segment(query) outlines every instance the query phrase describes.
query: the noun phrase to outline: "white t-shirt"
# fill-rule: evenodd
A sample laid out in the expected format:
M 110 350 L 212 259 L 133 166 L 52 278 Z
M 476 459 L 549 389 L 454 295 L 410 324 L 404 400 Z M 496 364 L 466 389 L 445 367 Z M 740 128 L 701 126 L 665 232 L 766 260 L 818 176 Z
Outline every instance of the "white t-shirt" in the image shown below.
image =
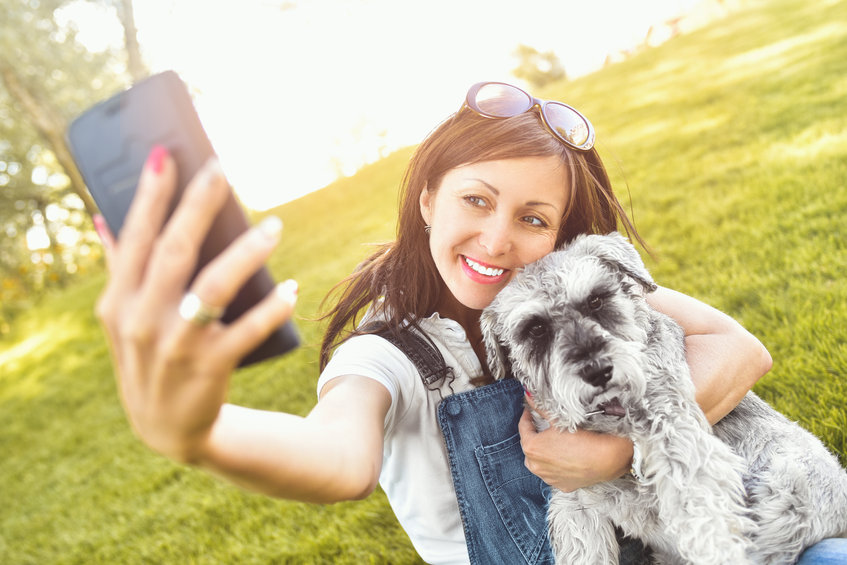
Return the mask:
M 441 397 L 471 389 L 470 379 L 482 375 L 482 369 L 462 327 L 455 321 L 441 318 L 437 313 L 418 323 L 437 346 L 448 366 L 452 367 L 455 378 L 451 384 L 443 383 L 439 391 L 426 389 L 413 363 L 395 346 L 383 338 L 373 335 L 356 336 L 339 346 L 318 381 L 318 394 L 329 380 L 342 375 L 360 375 L 379 381 L 390 393 L 392 402 L 385 420 L 384 456 L 379 483 L 386 493 L 392 509 L 421 558 L 432 564 L 467 564 L 469 560 L 445 445 L 437 419 L 437 407 Z

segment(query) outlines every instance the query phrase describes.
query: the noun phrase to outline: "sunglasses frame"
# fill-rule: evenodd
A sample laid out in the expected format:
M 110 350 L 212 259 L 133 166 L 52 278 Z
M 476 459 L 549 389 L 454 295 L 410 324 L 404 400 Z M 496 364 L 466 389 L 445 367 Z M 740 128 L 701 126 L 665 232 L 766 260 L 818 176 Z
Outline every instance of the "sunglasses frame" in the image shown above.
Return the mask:
M 504 119 L 522 114 L 532 110 L 538 112 L 546 129 L 553 135 L 571 148 L 581 151 L 588 151 L 593 148 L 595 140 L 595 132 L 592 124 L 584 115 L 574 108 L 564 103 L 553 100 L 545 100 L 534 97 L 522 89 L 509 83 L 493 81 L 487 81 L 474 84 L 469 89 L 462 109 L 467 108 L 483 117 L 491 119 Z M 498 85 L 510 88 L 520 93 L 526 97 L 527 105 L 525 109 L 507 116 L 497 115 L 482 111 L 477 104 L 476 98 L 480 90 L 487 85 Z M 586 141 L 581 144 L 575 144 L 556 131 L 547 115 L 546 110 L 549 105 L 560 106 L 571 112 L 585 124 L 588 130 Z

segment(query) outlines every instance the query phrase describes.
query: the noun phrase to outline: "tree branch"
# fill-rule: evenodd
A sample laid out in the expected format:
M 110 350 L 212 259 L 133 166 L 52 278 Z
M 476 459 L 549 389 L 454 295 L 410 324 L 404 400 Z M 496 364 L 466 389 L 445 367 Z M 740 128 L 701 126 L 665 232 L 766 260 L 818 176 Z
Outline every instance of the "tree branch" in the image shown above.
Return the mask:
M 0 57 L 0 79 L 12 99 L 23 113 L 35 127 L 55 155 L 57 160 L 70 180 L 71 189 L 81 198 L 89 214 L 98 213 L 98 208 L 88 192 L 83 179 L 75 164 L 70 151 L 65 140 L 64 134 L 67 125 L 64 119 L 47 104 L 42 102 L 35 94 L 31 92 L 20 78 L 13 67 L 4 57 Z

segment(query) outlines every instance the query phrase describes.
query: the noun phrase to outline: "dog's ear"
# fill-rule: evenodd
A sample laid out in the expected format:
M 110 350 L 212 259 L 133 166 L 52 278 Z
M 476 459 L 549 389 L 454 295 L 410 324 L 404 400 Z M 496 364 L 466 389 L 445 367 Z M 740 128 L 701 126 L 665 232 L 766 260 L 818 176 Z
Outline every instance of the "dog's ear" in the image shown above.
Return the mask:
M 491 374 L 494 379 L 499 380 L 505 378 L 508 373 L 508 364 L 509 364 L 507 352 L 497 338 L 495 327 L 494 315 L 487 310 L 483 310 L 480 319 L 480 324 L 486 356 L 486 360 Z
M 584 236 L 574 241 L 573 246 L 581 246 L 586 254 L 595 256 L 636 281 L 648 292 L 656 291 L 657 287 L 636 249 L 624 236 L 616 231 L 606 235 L 593 234 Z

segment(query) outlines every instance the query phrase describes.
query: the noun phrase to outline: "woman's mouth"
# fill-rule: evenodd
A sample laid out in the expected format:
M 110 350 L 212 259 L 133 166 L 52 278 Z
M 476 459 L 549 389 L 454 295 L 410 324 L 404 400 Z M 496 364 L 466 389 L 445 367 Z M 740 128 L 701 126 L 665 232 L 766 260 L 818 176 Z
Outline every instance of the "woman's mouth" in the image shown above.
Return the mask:
M 461 256 L 463 269 L 472 279 L 478 282 L 490 284 L 500 282 L 510 270 L 480 262 L 465 256 Z

